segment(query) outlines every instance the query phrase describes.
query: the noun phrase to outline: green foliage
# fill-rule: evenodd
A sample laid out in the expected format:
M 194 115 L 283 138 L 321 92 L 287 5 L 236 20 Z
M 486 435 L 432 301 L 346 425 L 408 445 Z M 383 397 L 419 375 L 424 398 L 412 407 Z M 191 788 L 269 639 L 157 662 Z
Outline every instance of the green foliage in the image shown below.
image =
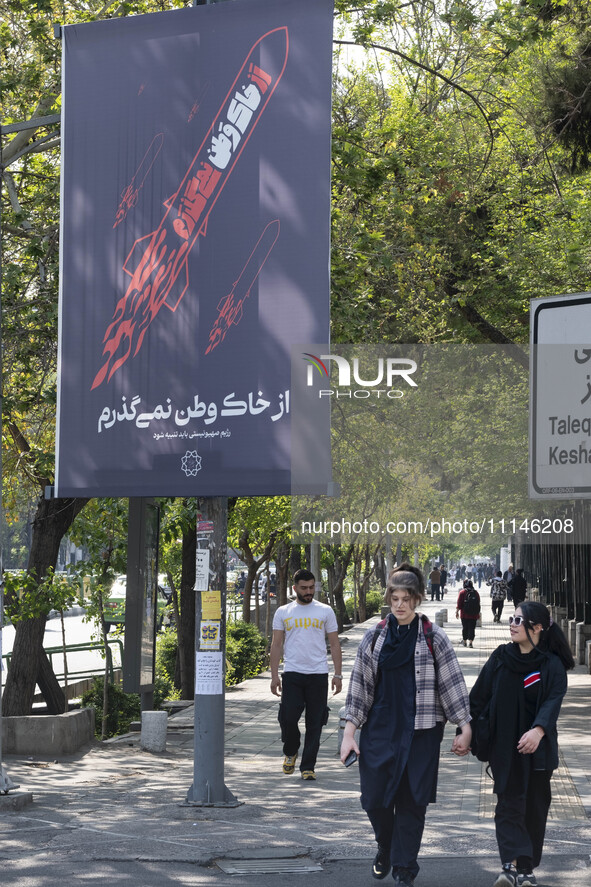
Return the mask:
M 124 693 L 118 685 L 108 684 L 108 705 L 106 738 L 122 734 L 128 732 L 131 721 L 140 719 L 141 704 L 139 695 Z M 95 735 L 100 738 L 102 718 L 104 681 L 102 677 L 96 677 L 93 681 L 92 689 L 82 695 L 82 706 L 87 707 L 94 707 L 96 715 L 95 726 Z
M 34 574 L 22 571 L 4 573 L 5 593 L 5 611 L 7 616 L 14 625 L 20 621 L 48 614 L 52 609 L 63 610 L 71 606 L 78 598 L 78 586 L 71 578 L 55 573 L 51 568 L 46 574 L 42 582 L 38 583 Z
M 227 666 L 226 685 L 230 686 L 257 675 L 266 666 L 266 640 L 255 625 L 239 621 L 227 624 L 226 641 L 226 660 Z M 156 675 L 167 698 L 178 698 L 178 692 L 174 686 L 177 649 L 177 629 L 169 629 L 158 634 L 156 653 Z
M 157 634 L 156 645 L 156 654 L 155 667 L 156 677 L 161 683 L 162 689 L 166 688 L 166 698 L 169 699 L 179 698 L 179 691 L 175 687 L 175 672 L 178 646 L 176 629 L 168 629 Z
M 266 640 L 255 625 L 243 622 L 235 622 L 227 625 L 226 648 L 227 669 L 226 678 L 226 685 L 230 686 L 239 683 L 248 678 L 256 676 L 264 668 L 266 660 Z
M 382 592 L 378 591 L 369 591 L 366 596 L 366 614 L 368 618 L 380 613 L 384 597 Z M 345 600 L 345 605 L 349 619 L 353 620 L 354 614 L 354 602 L 353 597 L 350 597 Z
M 124 693 L 119 685 L 108 683 L 108 692 L 107 738 L 128 733 L 131 722 L 140 719 L 141 713 L 141 702 L 139 694 Z M 94 707 L 96 713 L 95 718 L 95 735 L 100 739 L 102 722 L 104 679 L 101 677 L 95 677 L 91 689 L 82 695 L 82 707 Z M 154 709 L 159 710 L 163 702 L 169 698 L 167 681 L 156 676 L 154 691 Z

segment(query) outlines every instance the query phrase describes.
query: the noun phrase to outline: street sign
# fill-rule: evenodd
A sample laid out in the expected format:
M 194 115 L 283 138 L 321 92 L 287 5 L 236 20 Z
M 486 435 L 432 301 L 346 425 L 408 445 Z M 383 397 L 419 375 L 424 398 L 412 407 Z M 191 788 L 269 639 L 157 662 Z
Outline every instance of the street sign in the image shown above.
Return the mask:
M 591 498 L 591 292 L 557 297 L 531 300 L 530 421 L 530 451 L 529 496 L 534 499 L 558 499 Z

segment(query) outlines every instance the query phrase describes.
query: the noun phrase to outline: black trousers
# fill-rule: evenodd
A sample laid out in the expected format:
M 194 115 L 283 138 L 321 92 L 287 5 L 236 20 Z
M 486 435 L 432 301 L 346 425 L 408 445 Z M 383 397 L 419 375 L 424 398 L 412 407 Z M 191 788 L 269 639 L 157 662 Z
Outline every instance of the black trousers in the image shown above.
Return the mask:
M 469 641 L 473 641 L 475 637 L 475 629 L 477 620 L 461 617 L 462 629 L 462 634 L 463 640 Z
M 504 604 L 504 600 L 496 600 L 492 599 L 491 606 L 493 615 L 497 615 L 500 620 L 503 610 Z
M 282 693 L 279 717 L 284 755 L 295 755 L 300 748 L 301 736 L 298 723 L 305 709 L 305 733 L 304 746 L 299 770 L 314 770 L 319 749 L 322 728 L 327 719 L 328 674 L 306 674 L 295 672 L 284 672 L 282 678 Z
M 433 584 L 432 582 L 431 589 L 431 600 L 433 600 L 435 595 L 435 599 L 439 601 L 440 599 L 440 585 L 438 584 Z
M 551 771 L 540 771 L 532 769 L 529 775 L 527 790 L 523 794 L 513 795 L 506 792 L 498 795 L 495 816 L 495 825 L 498 846 L 502 864 L 516 859 L 518 868 L 531 870 L 539 865 L 541 859 L 547 819 L 551 798 L 551 790 L 550 785 Z
M 375 837 L 380 849 L 390 856 L 394 875 L 398 869 L 408 869 L 414 878 L 418 873 L 420 868 L 417 861 L 424 829 L 427 806 L 415 804 L 410 788 L 407 769 L 405 769 L 394 799 L 393 808 L 379 808 L 366 811 L 374 831 Z

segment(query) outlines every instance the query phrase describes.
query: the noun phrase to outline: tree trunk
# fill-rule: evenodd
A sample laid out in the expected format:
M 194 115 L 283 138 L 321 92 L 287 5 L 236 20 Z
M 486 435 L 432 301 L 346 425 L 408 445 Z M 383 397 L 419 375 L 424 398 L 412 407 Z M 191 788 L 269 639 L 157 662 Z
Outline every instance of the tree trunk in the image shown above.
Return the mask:
M 11 662 L 3 695 L 3 716 L 27 715 L 31 713 L 36 682 L 37 682 L 52 713 L 63 712 L 65 703 L 64 695 L 47 659 L 42 657 L 42 646 L 47 614 L 17 622 Z M 65 498 L 49 499 L 39 498 L 32 528 L 32 541 L 27 570 L 40 581 L 45 577 L 48 569 L 56 564 L 61 540 L 88 499 L 76 498 Z
M 250 609 L 252 588 L 255 583 L 258 570 L 261 565 L 270 559 L 275 545 L 275 541 L 277 534 L 276 529 L 271 533 L 261 557 L 255 558 L 249 543 L 249 532 L 246 528 L 240 536 L 239 543 L 242 560 L 247 566 L 247 572 L 245 586 L 243 590 L 243 609 L 242 618 L 245 623 L 250 623 Z M 255 593 L 259 592 L 255 584 Z
M 193 523 L 183 531 L 182 542 L 182 564 L 180 598 L 180 618 L 177 622 L 178 657 L 180 661 L 181 683 L 181 699 L 194 699 L 195 619 L 195 596 L 196 546 L 196 523 Z
M 290 560 L 290 547 L 287 542 L 282 540 L 278 545 L 275 558 L 276 568 L 276 584 L 277 606 L 281 606 L 287 603 L 288 585 L 288 571 Z
M 302 555 L 301 546 L 297 545 L 291 548 L 289 560 L 289 573 L 292 577 L 296 571 L 302 568 Z
M 49 659 L 43 648 L 40 649 L 39 662 L 37 677 L 37 682 L 47 707 L 48 714 L 60 714 L 68 710 L 67 694 L 60 686 L 56 678 Z
M 339 632 L 343 631 L 343 626 L 350 623 L 345 606 L 343 591 L 344 583 L 355 546 L 351 544 L 344 549 L 338 543 L 328 547 L 332 550 L 334 560 L 328 571 L 330 588 L 334 600 L 335 610 Z

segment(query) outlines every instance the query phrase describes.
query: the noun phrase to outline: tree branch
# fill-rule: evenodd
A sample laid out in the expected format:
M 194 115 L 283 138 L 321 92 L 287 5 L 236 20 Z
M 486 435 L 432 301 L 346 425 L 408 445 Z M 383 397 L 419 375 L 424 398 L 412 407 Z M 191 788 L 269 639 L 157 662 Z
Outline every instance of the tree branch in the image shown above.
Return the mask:
M 22 131 L 13 138 L 2 152 L 2 163 L 5 168 L 15 160 L 17 155 L 19 155 L 28 144 L 37 131 L 43 124 L 41 123 L 39 127 Z M 49 92 L 39 102 L 31 118 L 33 120 L 38 117 L 44 117 L 54 104 L 56 99 L 56 93 Z
M 51 485 L 52 481 L 43 474 L 38 468 L 36 461 L 31 454 L 31 448 L 23 433 L 14 421 L 8 420 L 8 428 L 17 450 L 22 456 L 26 457 L 27 464 L 29 468 L 27 472 L 33 481 L 40 486 L 43 492 L 46 486 Z
M 337 44 L 362 46 L 364 48 L 372 48 L 392 54 L 436 77 L 440 79 L 454 89 L 466 95 L 475 105 L 482 116 L 488 129 L 490 137 L 490 144 L 481 170 L 476 180 L 477 183 L 485 170 L 493 150 L 495 138 L 493 130 L 484 108 L 474 94 L 453 80 L 447 77 L 439 71 L 405 54 L 398 50 L 371 42 L 365 43 L 359 43 L 358 41 L 335 39 L 332 41 Z

